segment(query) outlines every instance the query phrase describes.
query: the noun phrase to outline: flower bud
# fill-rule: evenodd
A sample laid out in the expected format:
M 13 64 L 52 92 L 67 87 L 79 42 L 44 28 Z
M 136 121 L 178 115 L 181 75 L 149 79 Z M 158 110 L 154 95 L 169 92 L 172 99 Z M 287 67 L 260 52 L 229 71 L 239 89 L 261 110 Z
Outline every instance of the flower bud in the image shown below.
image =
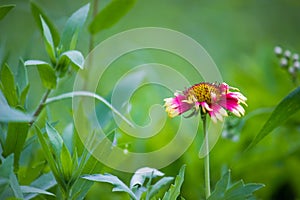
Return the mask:
M 300 62 L 298 60 L 293 63 L 294 68 L 297 68 L 295 69 L 300 70 Z
M 274 52 L 277 56 L 281 56 L 283 51 L 281 47 L 280 46 L 276 46 L 274 49 Z
M 298 61 L 299 59 L 299 54 L 295 53 L 295 55 L 294 53 L 292 58 L 294 61 Z
M 287 50 L 284 52 L 284 56 L 289 59 L 291 56 L 291 51 Z
M 288 59 L 284 57 L 280 59 L 280 65 L 283 67 L 287 67 L 288 65 Z
M 294 66 L 290 66 L 288 70 L 290 74 L 294 75 L 296 72 L 296 68 Z

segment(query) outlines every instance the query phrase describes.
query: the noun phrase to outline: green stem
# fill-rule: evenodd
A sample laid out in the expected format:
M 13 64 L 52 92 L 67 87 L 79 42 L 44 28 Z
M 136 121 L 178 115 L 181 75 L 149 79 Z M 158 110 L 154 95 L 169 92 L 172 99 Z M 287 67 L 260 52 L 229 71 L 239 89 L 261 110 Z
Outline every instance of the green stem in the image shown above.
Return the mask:
M 32 125 L 36 120 L 39 115 L 43 109 L 46 101 L 47 101 L 47 99 L 51 91 L 52 90 L 48 89 L 47 90 L 44 94 L 38 106 L 33 115 L 33 120 L 29 123 L 31 127 Z
M 98 0 L 94 0 L 93 10 L 92 14 L 93 18 L 94 19 L 97 14 L 98 10 Z M 93 34 L 90 34 L 89 43 L 89 52 L 91 52 L 94 46 L 94 38 Z
M 204 141 L 206 156 L 204 158 L 204 163 L 205 181 L 205 187 L 206 199 L 208 199 L 211 193 L 210 188 L 210 171 L 209 154 L 209 147 L 207 131 L 206 122 L 206 114 L 202 114 L 201 116 L 203 124 Z

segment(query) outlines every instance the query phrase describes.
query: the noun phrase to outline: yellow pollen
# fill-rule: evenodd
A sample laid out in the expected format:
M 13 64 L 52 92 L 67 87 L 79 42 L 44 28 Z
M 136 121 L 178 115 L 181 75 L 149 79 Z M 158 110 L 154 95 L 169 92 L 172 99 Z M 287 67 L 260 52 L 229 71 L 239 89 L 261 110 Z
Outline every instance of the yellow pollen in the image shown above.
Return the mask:
M 193 99 L 198 101 L 199 102 L 204 102 L 204 101 L 209 104 L 213 103 L 212 102 L 212 98 L 214 100 L 219 100 L 221 96 L 221 92 L 218 86 L 214 84 L 206 83 L 200 83 L 194 85 L 187 90 L 188 99 Z

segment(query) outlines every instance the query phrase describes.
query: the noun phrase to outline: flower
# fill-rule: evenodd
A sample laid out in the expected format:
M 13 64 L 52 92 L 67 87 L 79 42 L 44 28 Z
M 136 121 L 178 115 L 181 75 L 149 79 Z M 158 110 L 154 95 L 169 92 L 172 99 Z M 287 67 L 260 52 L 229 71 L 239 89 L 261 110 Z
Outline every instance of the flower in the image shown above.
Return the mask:
M 203 115 L 208 113 L 212 120 L 215 124 L 218 120 L 222 121 L 224 117 L 228 115 L 227 112 L 233 113 L 235 115 L 240 117 L 246 113 L 242 105 L 242 104 L 247 106 L 246 102 L 247 98 L 236 88 L 231 87 L 225 83 L 218 84 L 216 83 L 212 83 L 202 82 L 194 85 L 182 92 L 175 92 L 175 97 L 169 98 L 164 99 L 165 103 L 166 111 L 170 117 L 174 117 L 182 114 L 192 109 L 192 113 L 186 117 L 190 117 L 199 113 L 199 110 Z

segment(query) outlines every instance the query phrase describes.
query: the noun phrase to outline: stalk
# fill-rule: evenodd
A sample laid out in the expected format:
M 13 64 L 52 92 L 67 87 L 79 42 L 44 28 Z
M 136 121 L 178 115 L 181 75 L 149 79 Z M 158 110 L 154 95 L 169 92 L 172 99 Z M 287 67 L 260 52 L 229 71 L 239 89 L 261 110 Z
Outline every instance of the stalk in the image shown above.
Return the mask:
M 208 199 L 211 193 L 210 184 L 210 171 L 209 154 L 209 147 L 207 131 L 206 122 L 206 114 L 202 114 L 201 116 L 203 124 L 204 142 L 205 147 L 206 155 L 204 158 L 204 164 L 205 182 L 205 189 L 206 199 Z

